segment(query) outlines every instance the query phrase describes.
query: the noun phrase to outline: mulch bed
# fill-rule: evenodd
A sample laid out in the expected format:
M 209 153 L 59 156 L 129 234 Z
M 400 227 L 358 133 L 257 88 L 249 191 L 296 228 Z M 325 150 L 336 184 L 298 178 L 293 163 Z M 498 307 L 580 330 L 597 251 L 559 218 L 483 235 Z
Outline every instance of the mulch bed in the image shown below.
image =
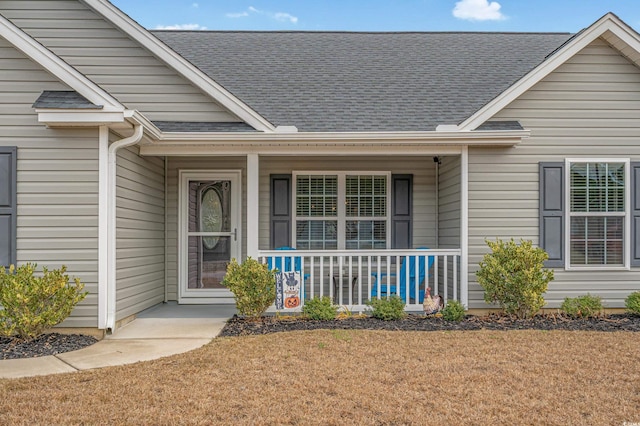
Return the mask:
M 272 316 L 262 317 L 257 320 L 249 320 L 235 315 L 227 323 L 221 332 L 220 336 L 228 336 L 259 335 L 280 332 L 304 330 L 329 329 L 384 330 L 419 331 L 446 331 L 489 330 L 548 330 L 593 331 L 612 332 L 617 331 L 640 332 L 640 317 L 628 314 L 615 314 L 600 318 L 582 319 L 573 319 L 557 315 L 540 315 L 531 319 L 521 320 L 505 316 L 496 315 L 480 316 L 467 316 L 462 322 L 450 322 L 438 317 L 427 317 L 423 315 L 410 314 L 405 319 L 393 321 L 384 321 L 370 317 L 362 318 L 349 318 L 325 321 L 309 320 L 301 318 L 291 319 L 278 319 Z
M 404 320 L 384 321 L 369 317 L 363 318 L 355 317 L 326 321 L 310 320 L 300 317 L 293 319 L 279 319 L 273 316 L 262 317 L 257 320 L 249 320 L 235 315 L 227 323 L 219 335 L 225 337 L 249 335 L 260 335 L 279 332 L 324 329 L 383 330 L 416 331 L 465 331 L 486 329 L 487 330 L 525 330 L 530 329 L 543 330 L 597 331 L 608 332 L 619 331 L 640 332 L 640 316 L 625 314 L 610 315 L 602 318 L 580 319 L 572 319 L 558 315 L 540 315 L 526 321 L 499 315 L 477 316 L 467 316 L 462 322 L 450 322 L 438 317 L 410 314 Z M 76 334 L 64 334 L 52 333 L 43 335 L 29 342 L 0 337 L 0 360 L 48 356 L 77 350 L 95 344 L 98 340 L 91 336 Z
M 42 335 L 35 339 L 27 342 L 15 339 L 0 337 L 0 360 L 11 359 L 39 357 L 59 354 L 76 350 L 89 346 L 99 341 L 91 336 L 76 334 L 64 334 L 52 333 Z

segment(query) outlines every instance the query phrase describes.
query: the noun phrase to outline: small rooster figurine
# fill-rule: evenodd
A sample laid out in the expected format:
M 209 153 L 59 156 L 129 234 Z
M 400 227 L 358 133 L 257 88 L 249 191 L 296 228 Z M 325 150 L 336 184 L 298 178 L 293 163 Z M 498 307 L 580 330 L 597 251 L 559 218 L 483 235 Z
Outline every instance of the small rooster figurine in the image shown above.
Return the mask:
M 426 293 L 423 304 L 423 308 L 426 315 L 430 315 L 435 314 L 441 310 L 444 306 L 444 302 L 441 296 L 437 295 L 432 297 L 430 287 L 426 287 Z

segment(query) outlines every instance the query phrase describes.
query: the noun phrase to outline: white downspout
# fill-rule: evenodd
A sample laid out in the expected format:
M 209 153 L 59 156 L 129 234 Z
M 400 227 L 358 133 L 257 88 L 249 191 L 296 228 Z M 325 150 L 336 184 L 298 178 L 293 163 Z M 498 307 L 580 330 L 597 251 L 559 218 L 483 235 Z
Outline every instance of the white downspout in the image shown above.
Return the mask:
M 108 250 L 108 274 L 106 291 L 107 295 L 107 307 L 106 330 L 112 332 L 115 328 L 116 306 L 116 199 L 116 165 L 117 151 L 122 148 L 137 144 L 142 138 L 144 129 L 142 125 L 135 124 L 133 135 L 115 142 L 110 145 L 108 151 L 108 186 L 107 193 L 108 197 L 107 222 L 107 228 L 108 236 L 107 240 Z

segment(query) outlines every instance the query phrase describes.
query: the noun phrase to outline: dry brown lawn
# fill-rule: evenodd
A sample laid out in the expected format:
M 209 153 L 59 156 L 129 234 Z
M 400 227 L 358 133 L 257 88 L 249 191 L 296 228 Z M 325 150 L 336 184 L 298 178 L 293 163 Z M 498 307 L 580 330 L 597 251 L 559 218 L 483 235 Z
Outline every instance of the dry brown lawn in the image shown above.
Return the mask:
M 0 381 L 0 424 L 258 424 L 336 425 L 349 424 L 378 425 L 414 424 L 418 425 L 503 424 L 622 424 L 640 421 L 640 333 L 615 333 L 554 331 L 394 332 L 382 331 L 321 330 L 232 338 L 220 338 L 196 351 L 155 361 L 79 373 Z

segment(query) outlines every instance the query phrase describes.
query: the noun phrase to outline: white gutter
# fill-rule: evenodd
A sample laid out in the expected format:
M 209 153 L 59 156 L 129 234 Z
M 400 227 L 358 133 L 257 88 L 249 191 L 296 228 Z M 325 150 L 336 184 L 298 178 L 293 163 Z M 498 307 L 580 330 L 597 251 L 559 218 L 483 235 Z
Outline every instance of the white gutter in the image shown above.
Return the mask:
M 133 135 L 115 142 L 110 145 L 108 151 L 108 170 L 107 207 L 107 235 L 108 259 L 106 297 L 107 306 L 106 313 L 106 330 L 112 332 L 115 328 L 116 306 L 116 170 L 116 166 L 117 150 L 137 144 L 142 138 L 144 130 L 143 126 L 135 123 Z

